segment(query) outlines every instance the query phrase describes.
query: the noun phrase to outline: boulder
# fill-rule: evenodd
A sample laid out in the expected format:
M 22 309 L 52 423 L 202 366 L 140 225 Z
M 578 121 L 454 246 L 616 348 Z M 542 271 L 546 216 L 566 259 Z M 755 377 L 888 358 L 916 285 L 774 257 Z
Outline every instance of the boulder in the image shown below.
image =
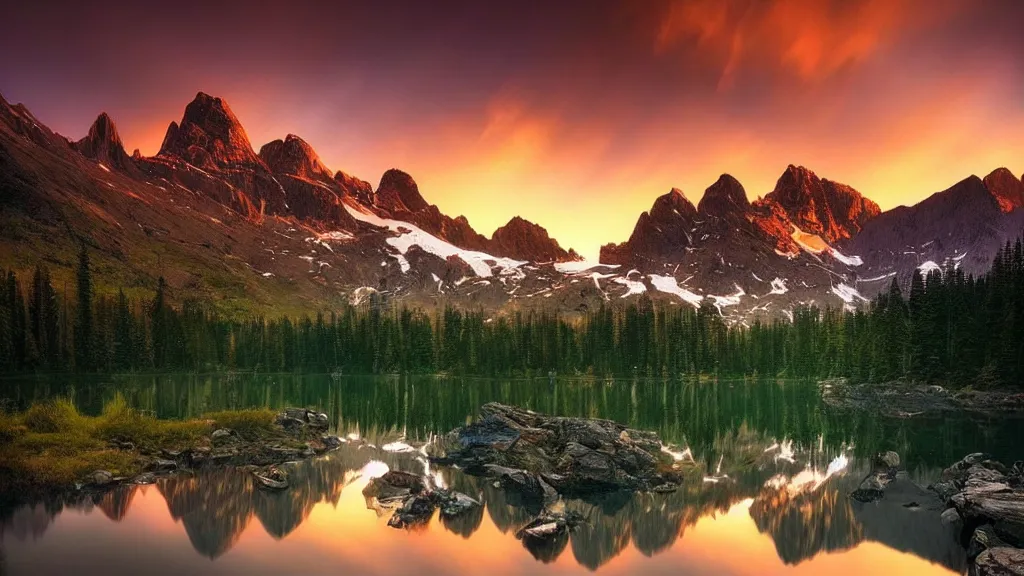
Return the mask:
M 221 429 L 214 430 L 210 437 L 212 442 L 216 443 L 225 441 L 229 439 L 234 433 L 230 430 L 221 428 Z
M 381 502 L 386 502 L 405 498 L 411 495 L 419 494 L 425 490 L 425 485 L 422 477 L 411 473 L 393 470 L 379 477 L 371 479 L 361 493 L 367 498 L 375 498 Z
M 93 486 L 100 487 L 106 486 L 112 483 L 113 479 L 113 475 L 109 472 L 105 470 L 97 470 L 88 475 L 87 479 L 87 483 Z
M 536 475 L 525 470 L 508 468 L 496 465 L 488 465 L 484 467 L 488 475 L 496 478 L 502 487 L 516 492 L 528 500 L 544 503 L 550 503 L 558 499 L 558 493 L 550 484 Z
M 963 520 L 955 508 L 948 508 L 941 514 L 940 518 L 943 525 L 954 527 L 953 530 L 958 532 L 963 524 Z
M 483 448 L 503 452 L 508 450 L 518 441 L 521 436 L 520 432 L 506 420 L 493 415 L 488 415 L 479 421 L 471 424 L 459 430 L 456 437 L 459 444 L 464 450 L 471 450 L 477 448 Z
M 980 576 L 1024 576 L 1024 550 L 1006 547 L 995 547 L 984 551 L 975 559 L 975 575 Z
M 172 460 L 162 459 L 155 459 L 149 464 L 148 469 L 153 472 L 160 473 L 170 472 L 176 470 L 178 466 L 176 462 Z
M 516 538 L 523 540 L 547 540 L 569 532 L 584 519 L 577 512 L 559 512 L 547 509 L 516 532 Z
M 329 419 L 327 415 L 323 413 L 317 413 L 311 411 L 307 413 L 307 421 L 311 427 L 321 429 L 327 429 L 329 426 Z
M 899 455 L 893 451 L 887 451 L 876 455 L 874 462 L 876 467 L 888 470 L 898 468 L 901 461 Z
M 481 506 L 480 502 L 460 492 L 448 490 L 440 489 L 433 492 L 433 495 L 441 512 L 442 518 L 452 518 L 477 507 Z
M 430 495 L 424 494 L 416 494 L 405 499 L 401 507 L 397 509 L 388 522 L 388 525 L 395 528 L 407 528 L 426 523 L 431 517 L 436 507 L 435 500 Z
M 1006 546 L 1005 544 L 995 533 L 994 529 L 989 525 L 984 525 L 976 528 L 972 534 L 967 546 L 967 555 L 969 559 L 973 559 L 989 548 Z
M 275 491 L 289 488 L 288 476 L 284 471 L 275 467 L 272 467 L 265 472 L 253 472 L 258 487 L 263 489 Z

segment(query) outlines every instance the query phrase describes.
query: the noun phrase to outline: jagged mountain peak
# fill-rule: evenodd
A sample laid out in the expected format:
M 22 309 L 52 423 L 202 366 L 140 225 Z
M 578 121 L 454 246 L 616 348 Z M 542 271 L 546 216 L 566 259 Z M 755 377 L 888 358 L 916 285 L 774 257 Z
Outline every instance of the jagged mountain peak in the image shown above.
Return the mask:
M 722 174 L 714 184 L 707 188 L 698 206 L 697 211 L 702 214 L 719 217 L 746 212 L 751 206 L 741 182 L 729 174 Z
M 546 229 L 541 226 L 519 216 L 514 216 L 504 225 L 495 230 L 491 239 L 494 251 L 505 256 L 520 260 L 526 260 L 538 262 L 549 261 L 563 261 L 574 260 L 574 254 L 563 250 L 556 240 L 550 237 Z
M 342 171 L 337 171 L 333 177 L 335 181 L 342 189 L 345 194 L 354 198 L 360 203 L 366 206 L 372 206 L 374 203 L 374 191 L 371 183 L 348 174 Z
M 802 230 L 816 234 L 829 242 L 850 238 L 860 230 L 866 222 L 881 212 L 877 204 L 864 196 L 850 186 L 819 177 L 812 171 L 804 167 L 790 164 L 779 178 L 773 190 L 764 198 L 763 203 L 773 203 L 779 206 L 794 223 Z
M 642 212 L 638 219 L 628 240 L 619 244 L 609 243 L 600 248 L 599 261 L 606 264 L 631 265 L 638 265 L 642 262 L 672 255 L 692 244 L 691 232 L 698 211 L 679 188 L 673 188 L 668 192 L 656 198 L 650 211 Z
M 1024 181 L 1017 178 L 1008 168 L 1002 167 L 994 170 L 983 179 L 985 185 L 996 201 L 1000 209 L 1004 213 L 1011 212 L 1024 205 Z
M 416 212 L 426 209 L 429 205 L 420 193 L 417 184 L 409 174 L 393 167 L 383 174 L 375 194 L 375 205 L 379 208 L 392 212 L 399 211 Z
M 677 215 L 692 218 L 697 212 L 696 208 L 679 188 L 672 188 L 669 192 L 657 198 L 654 203 L 650 212 L 650 216 L 657 220 L 662 220 Z
M 87 135 L 73 144 L 74 148 L 86 157 L 96 160 L 111 168 L 125 169 L 129 167 L 130 162 L 114 122 L 107 113 L 103 112 L 97 118 L 90 127 Z
M 331 173 L 321 160 L 311 145 L 301 138 L 293 134 L 288 134 L 284 140 L 275 140 L 266 144 L 260 149 L 259 156 L 267 165 L 272 172 L 290 175 L 308 179 L 329 181 L 334 179 Z
M 246 132 L 226 101 L 200 91 L 186 107 L 180 123 L 171 122 L 158 155 L 176 156 L 195 166 L 210 169 L 258 165 L 262 164 L 253 149 Z

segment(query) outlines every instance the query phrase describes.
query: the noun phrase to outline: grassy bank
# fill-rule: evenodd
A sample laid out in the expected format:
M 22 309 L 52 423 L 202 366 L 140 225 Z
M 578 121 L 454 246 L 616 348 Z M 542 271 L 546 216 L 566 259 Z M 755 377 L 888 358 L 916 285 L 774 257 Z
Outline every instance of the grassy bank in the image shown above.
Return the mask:
M 212 431 L 219 428 L 233 429 L 238 436 L 253 440 L 278 433 L 274 424 L 276 412 L 269 410 L 250 410 L 210 413 L 193 420 L 162 420 L 142 413 L 130 407 L 122 396 L 118 395 L 105 405 L 100 416 L 85 416 L 69 400 L 59 399 L 36 404 L 21 414 L 0 414 L 0 491 L 25 489 L 38 490 L 56 490 L 70 488 L 96 470 L 106 470 L 114 476 L 132 477 L 141 473 L 160 451 L 209 446 Z

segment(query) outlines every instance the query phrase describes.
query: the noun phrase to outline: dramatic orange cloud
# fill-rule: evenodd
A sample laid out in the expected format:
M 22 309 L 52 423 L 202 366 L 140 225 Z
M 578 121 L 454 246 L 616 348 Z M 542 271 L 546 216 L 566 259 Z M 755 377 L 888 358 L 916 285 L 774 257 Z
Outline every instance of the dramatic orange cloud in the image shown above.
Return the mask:
M 886 208 L 918 201 L 972 174 L 983 175 L 1000 166 L 1024 173 L 1024 34 L 1024 2 L 1013 0 L 569 0 L 553 3 L 394 0 L 387 11 L 357 4 L 252 5 L 238 0 L 210 4 L 180 0 L 154 12 L 124 1 L 103 0 L 54 13 L 21 2 L 10 16 L 19 24 L 0 37 L 0 89 L 9 100 L 24 102 L 43 122 L 74 139 L 81 137 L 100 110 L 112 115 L 128 148 L 154 155 L 169 124 L 199 89 L 227 99 L 256 147 L 294 132 L 310 142 L 328 166 L 376 183 L 384 171 L 395 166 L 412 174 L 426 198 L 451 215 L 463 214 L 485 235 L 517 214 L 541 224 L 565 246 L 595 258 L 602 243 L 625 240 L 641 211 L 674 186 L 695 203 L 722 172 L 736 176 L 752 198 L 768 193 L 788 163 L 802 164 L 827 178 L 850 184 Z
M 783 69 L 808 82 L 822 81 L 844 68 L 874 55 L 907 31 L 950 17 L 959 6 L 951 0 L 853 0 L 846 2 L 814 0 L 676 0 L 671 3 L 656 35 L 655 50 L 659 53 L 667 52 L 684 41 L 695 38 L 698 49 L 724 61 L 719 86 L 729 88 L 738 69 L 744 66 L 773 66 Z

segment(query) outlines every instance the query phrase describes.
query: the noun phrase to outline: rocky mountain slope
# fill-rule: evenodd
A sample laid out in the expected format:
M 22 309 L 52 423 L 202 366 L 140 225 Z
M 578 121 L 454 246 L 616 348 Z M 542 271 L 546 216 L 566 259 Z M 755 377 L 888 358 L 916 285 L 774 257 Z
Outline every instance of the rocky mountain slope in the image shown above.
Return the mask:
M 202 299 L 228 314 L 262 311 L 306 312 L 379 297 L 424 306 L 444 304 L 506 312 L 527 308 L 573 313 L 606 303 L 628 302 L 643 295 L 690 307 L 709 303 L 731 322 L 787 317 L 801 304 L 856 306 L 887 285 L 886 278 L 908 279 L 913 270 L 948 265 L 975 272 L 986 270 L 997 247 L 1020 233 L 1024 218 L 1024 183 L 1006 169 L 996 170 L 983 180 L 974 176 L 913 206 L 884 211 L 853 188 L 825 179 L 802 167 L 788 166 L 771 192 L 752 202 L 738 180 L 724 174 L 706 190 L 697 207 L 677 188 L 657 198 L 624 243 L 602 246 L 599 262 L 585 262 L 573 251 L 564 249 L 542 227 L 516 216 L 488 237 L 478 233 L 464 216 L 451 217 L 426 200 L 412 176 L 396 168 L 386 171 L 376 185 L 326 166 L 309 144 L 293 133 L 254 149 L 240 121 L 224 100 L 200 92 L 186 107 L 180 122 L 171 122 L 158 155 L 127 154 L 112 118 L 102 113 L 83 139 L 73 142 L 49 130 L 23 106 L 0 103 L 0 266 L 22 271 L 44 262 L 59 280 L 71 281 L 76 253 L 83 244 L 91 249 L 101 290 L 125 289 L 147 298 L 161 274 L 168 279 L 173 300 Z

